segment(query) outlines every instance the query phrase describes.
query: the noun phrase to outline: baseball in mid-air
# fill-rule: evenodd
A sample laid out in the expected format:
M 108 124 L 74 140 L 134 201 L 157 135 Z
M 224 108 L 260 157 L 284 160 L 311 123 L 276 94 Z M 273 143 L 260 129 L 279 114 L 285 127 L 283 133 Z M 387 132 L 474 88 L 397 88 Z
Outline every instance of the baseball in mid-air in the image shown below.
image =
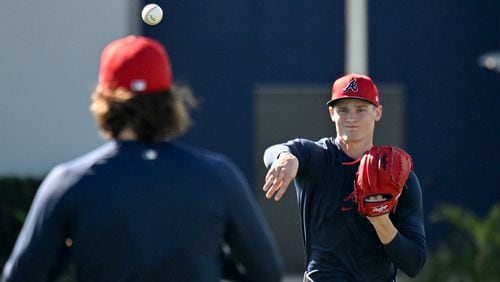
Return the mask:
M 162 20 L 163 16 L 163 11 L 162 9 L 159 5 L 152 3 L 145 5 L 142 11 L 142 18 L 145 23 L 149 25 L 155 25 L 159 23 Z

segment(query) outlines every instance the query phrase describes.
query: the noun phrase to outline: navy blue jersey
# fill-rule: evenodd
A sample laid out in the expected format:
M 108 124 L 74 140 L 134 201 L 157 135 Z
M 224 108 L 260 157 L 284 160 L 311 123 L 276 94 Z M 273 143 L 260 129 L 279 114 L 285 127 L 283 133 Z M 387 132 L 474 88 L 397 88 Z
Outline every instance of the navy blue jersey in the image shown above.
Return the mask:
M 301 215 L 302 230 L 306 256 L 307 271 L 319 281 L 394 281 L 397 267 L 410 276 L 415 276 L 421 269 L 425 261 L 426 243 L 420 185 L 415 174 L 411 173 L 399 201 L 395 213 L 389 215 L 398 232 L 394 240 L 385 246 L 380 242 L 374 228 L 368 220 L 357 212 L 357 206 L 353 199 L 354 182 L 359 163 L 345 154 L 333 138 L 325 138 L 315 142 L 305 139 L 297 139 L 268 148 L 263 156 L 267 168 L 271 165 L 281 152 L 289 152 L 296 156 L 300 164 L 295 181 L 298 203 Z
M 38 191 L 11 256 L 4 268 L 3 281 L 52 281 L 69 255 L 75 263 L 78 281 L 220 281 L 223 274 L 222 244 L 226 243 L 245 271 L 241 281 L 279 281 L 282 271 L 281 260 L 269 229 L 260 211 L 253 194 L 239 170 L 228 160 L 222 156 L 177 143 L 163 143 L 151 145 L 133 141 L 122 142 L 111 141 L 101 147 L 75 160 L 55 167 L 44 180 Z M 73 242 L 70 248 L 66 247 L 67 238 Z

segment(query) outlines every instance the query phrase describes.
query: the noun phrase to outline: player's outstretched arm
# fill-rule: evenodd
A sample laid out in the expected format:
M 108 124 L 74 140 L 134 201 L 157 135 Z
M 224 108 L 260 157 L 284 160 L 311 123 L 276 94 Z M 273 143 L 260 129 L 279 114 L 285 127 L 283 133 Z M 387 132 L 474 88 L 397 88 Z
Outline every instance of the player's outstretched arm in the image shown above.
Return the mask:
M 264 184 L 263 189 L 266 193 L 266 198 L 271 198 L 274 196 L 274 201 L 279 201 L 286 191 L 289 185 L 296 175 L 298 170 L 299 164 L 298 160 L 292 153 L 288 152 L 281 152 L 276 160 L 273 162 L 266 175 Z
M 60 201 L 62 194 L 68 181 L 64 179 L 65 171 L 62 167 L 56 167 L 46 177 L 37 191 L 34 199 L 9 259 L 4 266 L 3 272 L 0 278 L 1 282 L 20 281 L 50 281 L 57 277 L 62 268 L 65 264 L 65 258 L 66 251 L 64 243 L 66 237 L 64 233 L 63 222 L 65 217 L 62 215 Z

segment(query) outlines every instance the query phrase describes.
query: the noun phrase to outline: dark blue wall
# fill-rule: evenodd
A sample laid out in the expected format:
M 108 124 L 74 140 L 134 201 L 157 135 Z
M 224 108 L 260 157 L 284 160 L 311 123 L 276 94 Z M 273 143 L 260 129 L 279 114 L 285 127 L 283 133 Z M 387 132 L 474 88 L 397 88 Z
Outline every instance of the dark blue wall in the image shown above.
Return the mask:
M 498 112 L 500 108 L 500 74 L 478 67 L 477 57 L 486 52 L 500 49 L 500 2 L 496 0 L 401 1 L 390 0 L 371 2 L 369 9 L 369 37 L 370 73 L 377 83 L 398 83 L 407 90 L 407 149 L 414 157 L 416 170 L 423 188 L 426 214 L 430 212 L 441 202 L 459 203 L 482 215 L 499 199 L 500 186 L 494 177 L 500 166 L 499 146 L 500 124 Z M 252 180 L 253 158 L 253 125 L 252 92 L 257 83 L 329 83 L 344 72 L 344 1 L 319 0 L 303 1 L 294 0 L 240 1 L 218 0 L 188 0 L 184 1 L 157 1 L 165 10 L 165 18 L 157 27 L 144 26 L 144 34 L 161 39 L 170 52 L 176 80 L 190 84 L 203 103 L 194 113 L 195 126 L 183 139 L 197 145 L 227 154 L 241 167 L 246 175 Z M 431 240 L 439 236 L 440 229 L 428 224 L 428 233 Z
M 191 1 L 157 1 L 165 10 L 164 20 L 157 26 L 143 26 L 143 34 L 160 39 L 166 45 L 172 60 L 175 79 L 181 82 L 189 83 L 194 90 L 194 94 L 202 101 L 201 107 L 194 112 L 195 127 L 183 138 L 192 143 L 229 155 L 242 169 L 247 176 L 252 180 L 253 161 L 253 125 L 252 92 L 257 83 L 300 83 L 305 82 L 328 83 L 332 78 L 341 74 L 343 70 L 343 4 L 332 1 L 290 1 L 286 0 L 274 1 L 237 1 L 223 0 L 215 1 L 193 0 Z
M 198 0 L 194 1 L 158 1 L 165 13 L 163 22 L 156 26 L 144 26 L 144 34 L 155 37 L 164 42 L 170 54 L 176 81 L 189 84 L 201 103 L 199 108 L 193 112 L 194 126 L 183 139 L 209 149 L 225 153 L 238 163 L 247 175 L 251 172 L 252 145 L 252 101 L 251 96 L 252 82 L 255 76 L 258 44 L 255 39 L 255 15 L 258 8 L 250 1 L 235 1 L 223 0 L 217 1 Z
M 407 143 L 415 161 L 415 168 L 424 189 L 425 210 L 429 214 L 441 201 L 460 204 L 481 215 L 486 214 L 491 206 L 500 199 L 500 184 L 496 179 L 500 166 L 499 142 L 500 132 L 500 74 L 479 67 L 477 61 L 480 54 L 500 49 L 500 2 L 495 0 L 480 1 L 401 1 L 393 0 L 370 6 L 370 56 L 371 72 L 377 81 L 398 82 L 405 86 L 407 95 Z M 428 234 L 431 240 L 440 236 L 441 229 L 428 223 Z

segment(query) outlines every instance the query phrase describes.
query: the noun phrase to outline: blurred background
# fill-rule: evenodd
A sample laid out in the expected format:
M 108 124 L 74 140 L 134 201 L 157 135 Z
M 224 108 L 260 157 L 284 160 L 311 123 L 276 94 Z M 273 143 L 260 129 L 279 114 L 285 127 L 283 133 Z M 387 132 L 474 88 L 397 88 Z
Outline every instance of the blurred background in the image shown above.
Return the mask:
M 194 124 L 184 141 L 225 154 L 235 161 L 251 183 L 283 253 L 287 272 L 293 275 L 302 273 L 304 262 L 295 193 L 291 189 L 279 203 L 265 200 L 261 191 L 265 170 L 261 156 L 267 146 L 297 137 L 315 140 L 335 134 L 325 103 L 329 99 L 331 83 L 346 72 L 353 71 L 369 74 L 379 87 L 385 114 L 376 131 L 375 144 L 401 146 L 412 155 L 423 192 L 430 259 L 420 277 L 424 281 L 447 281 L 443 269 L 455 264 L 455 273 L 467 266 L 472 269 L 460 281 L 495 281 L 500 265 L 496 256 L 500 242 L 500 220 L 498 208 L 500 185 L 496 177 L 500 167 L 500 0 L 397 1 L 325 0 L 156 1 L 164 10 L 163 22 L 155 26 L 146 26 L 140 19 L 141 8 L 150 1 L 127 0 L 47 1 L 3 0 L 0 11 L 0 226 L 0 266 L 9 253 L 39 180 L 56 164 L 76 157 L 103 143 L 89 111 L 90 94 L 96 84 L 100 50 L 110 41 L 129 34 L 140 34 L 156 38 L 165 44 L 171 58 L 176 82 L 190 85 L 201 104 L 193 113 Z M 490 271 L 490 278 L 480 277 Z M 486 270 L 479 267 L 488 261 Z

